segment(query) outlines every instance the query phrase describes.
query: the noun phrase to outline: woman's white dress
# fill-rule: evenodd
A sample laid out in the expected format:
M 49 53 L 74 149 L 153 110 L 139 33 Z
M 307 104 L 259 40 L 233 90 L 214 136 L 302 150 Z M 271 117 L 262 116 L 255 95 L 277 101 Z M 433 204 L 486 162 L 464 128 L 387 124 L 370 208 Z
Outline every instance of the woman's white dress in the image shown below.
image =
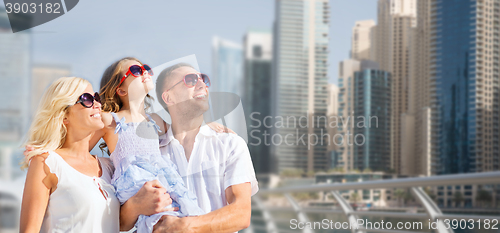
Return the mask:
M 114 170 L 111 161 L 107 158 L 98 158 L 102 171 L 102 177 L 91 177 L 79 172 L 68 164 L 60 155 L 53 151 L 49 151 L 49 154 L 45 161 L 51 172 L 57 176 L 58 180 L 57 189 L 50 195 L 48 205 L 41 228 L 41 233 L 79 232 L 110 233 L 119 232 L 119 217 L 120 203 L 116 197 L 114 188 L 111 184 L 112 175 Z

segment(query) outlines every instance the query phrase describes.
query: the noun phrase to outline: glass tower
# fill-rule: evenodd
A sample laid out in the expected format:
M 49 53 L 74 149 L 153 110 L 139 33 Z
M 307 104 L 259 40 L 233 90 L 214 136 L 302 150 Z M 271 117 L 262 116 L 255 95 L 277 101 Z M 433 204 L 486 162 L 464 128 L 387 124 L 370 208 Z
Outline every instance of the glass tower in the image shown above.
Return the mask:
M 498 170 L 499 146 L 498 126 L 499 122 L 498 104 L 499 60 L 499 41 L 498 26 L 499 16 L 497 12 L 500 8 L 498 1 L 488 0 L 436 0 L 432 2 L 435 7 L 435 19 L 431 24 L 435 45 L 432 49 L 436 50 L 435 65 L 437 116 L 439 155 L 439 174 L 478 172 L 493 170 Z
M 212 76 L 213 76 L 211 89 L 214 91 L 225 92 L 230 92 L 236 94 L 241 97 L 242 95 L 243 67 L 243 49 L 241 45 L 231 41 L 217 37 L 213 37 L 212 44 L 212 55 L 213 61 Z
M 359 170 L 370 169 L 374 171 L 388 171 L 390 168 L 390 131 L 391 109 L 391 78 L 389 72 L 372 69 L 365 69 L 362 71 L 354 73 L 354 109 L 355 123 L 354 134 L 356 135 L 353 142 L 354 154 L 353 158 L 354 162 L 354 168 Z
M 31 36 L 29 32 L 24 32 L 12 33 L 9 24 L 7 15 L 4 10 L 0 15 L 0 80 L 2 84 L 0 87 L 0 97 L 5 100 L 0 106 L 0 141 L 15 141 L 20 140 L 21 135 L 25 134 L 29 125 L 30 114 L 31 72 Z
M 243 103 L 246 116 L 250 116 L 256 118 L 261 119 L 267 116 L 271 116 L 271 105 L 270 101 L 271 95 L 272 71 L 271 73 L 272 63 L 272 34 L 270 30 L 256 30 L 254 29 L 247 32 L 244 39 L 244 72 Z M 264 134 L 268 134 L 269 129 L 262 124 L 258 124 L 247 118 L 247 127 L 249 135 L 249 150 L 251 155 L 255 170 L 257 174 L 266 174 L 275 172 L 275 160 L 271 156 L 269 146 L 262 143 L 264 139 Z
M 31 107 L 30 103 L 31 93 L 31 35 L 29 30 L 13 34 L 9 24 L 9 19 L 4 8 L 0 8 L 0 83 L 0 98 L 4 100 L 0 106 L 0 180 L 9 180 L 14 178 L 19 175 L 18 163 L 23 156 L 19 147 L 22 136 L 26 133 L 29 126 L 31 115 Z M 12 20 L 22 22 L 30 22 L 32 18 L 22 15 L 12 18 Z
M 327 152 L 327 139 L 320 137 L 322 132 L 327 135 L 325 128 L 328 92 L 327 87 L 328 82 L 327 69 L 328 63 L 329 7 L 328 0 L 276 0 L 276 18 L 274 28 L 273 82 L 272 97 L 272 107 L 274 116 L 295 121 L 297 124 L 287 123 L 282 127 L 273 127 L 274 131 L 272 134 L 275 138 L 271 151 L 276 155 L 279 170 L 290 168 L 307 170 L 309 172 L 328 169 L 330 156 Z M 318 135 L 318 143 L 309 143 L 306 135 Z M 305 140 L 299 140 L 305 134 Z M 284 141 L 286 134 L 288 142 Z
M 210 113 L 214 119 L 221 117 L 219 122 L 235 131 L 240 136 L 247 140 L 248 137 L 245 122 L 241 119 L 245 119 L 241 99 L 243 95 L 243 49 L 242 45 L 228 40 L 217 37 L 213 37 L 212 44 L 212 63 L 213 63 L 211 79 L 211 93 L 210 104 L 211 106 Z

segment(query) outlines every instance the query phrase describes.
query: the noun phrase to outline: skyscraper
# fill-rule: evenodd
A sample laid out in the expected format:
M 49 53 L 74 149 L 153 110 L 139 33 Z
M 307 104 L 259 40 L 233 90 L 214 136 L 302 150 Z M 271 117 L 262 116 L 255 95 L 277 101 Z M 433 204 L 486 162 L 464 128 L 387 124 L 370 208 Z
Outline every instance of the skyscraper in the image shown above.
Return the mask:
M 215 36 L 212 40 L 212 72 L 211 76 L 213 77 L 211 89 L 214 91 L 234 93 L 241 97 L 242 96 L 243 66 L 243 49 L 241 44 Z
M 272 74 L 271 70 L 272 66 L 272 36 L 271 31 L 263 30 L 249 30 L 245 36 L 243 41 L 244 57 L 243 105 L 247 116 L 251 116 L 258 119 L 262 119 L 267 116 L 271 116 L 271 105 L 270 101 L 271 96 Z M 257 174 L 264 174 L 276 172 L 275 160 L 270 153 L 270 147 L 264 144 L 264 134 L 270 130 L 262 124 L 258 124 L 247 118 L 247 124 L 249 135 L 249 149 L 255 169 Z
M 0 140 L 13 141 L 19 140 L 22 134 L 26 132 L 29 123 L 30 115 L 31 71 L 30 67 L 31 63 L 31 35 L 27 32 L 13 33 L 9 27 L 7 14 L 3 11 L 0 15 L 0 55 L 0 81 L 2 84 L 0 87 L 0 97 L 5 100 L 12 100 L 10 101 L 4 101 L 0 106 Z
M 212 65 L 211 84 L 210 111 L 212 120 L 216 120 L 220 117 L 222 124 L 232 129 L 240 136 L 247 140 L 248 136 L 247 133 L 244 113 L 241 100 L 243 93 L 243 49 L 241 44 L 217 37 L 213 37 L 212 44 Z M 217 92 L 227 92 L 225 93 L 215 93 Z
M 416 27 L 412 29 L 411 36 L 412 40 L 410 52 L 410 72 L 408 106 L 408 111 L 403 115 L 402 122 L 402 144 L 401 171 L 402 175 L 418 176 L 421 175 L 429 176 L 435 174 L 439 167 L 437 159 L 439 154 L 437 150 L 436 124 L 433 123 L 433 119 L 437 119 L 435 115 L 437 110 L 435 101 L 436 93 L 436 79 L 431 77 L 435 76 L 435 67 L 436 57 L 435 42 L 436 36 L 431 30 L 431 12 L 432 4 L 431 0 L 419 0 L 417 3 L 417 18 Z
M 375 25 L 375 20 L 364 20 L 362 21 L 356 21 L 355 25 L 352 30 L 351 47 L 351 58 L 359 60 L 371 60 L 371 55 L 372 29 Z
M 397 174 L 401 173 L 402 134 L 402 115 L 408 111 L 408 101 L 409 81 L 410 71 L 409 67 L 410 57 L 411 33 L 416 24 L 416 0 L 379 0 L 378 5 L 378 25 L 373 29 L 374 39 L 373 43 L 374 47 L 374 51 L 372 57 L 376 62 L 380 64 L 380 69 L 391 73 L 391 99 L 391 115 L 391 167 Z
M 361 69 L 359 60 L 348 59 L 339 63 L 339 73 L 338 86 L 339 90 L 338 101 L 338 117 L 346 122 L 354 115 L 354 74 Z M 353 139 L 351 135 L 354 133 L 354 128 L 349 124 L 342 123 L 338 129 L 338 134 L 343 135 L 342 139 L 342 143 L 337 143 L 340 144 L 338 152 L 337 167 L 347 171 L 354 169 L 354 159 L 353 161 L 354 149 L 352 143 Z
M 376 62 L 369 60 L 363 60 L 361 61 L 349 59 L 339 63 L 339 79 L 338 83 L 339 87 L 338 102 L 338 125 L 337 134 L 342 136 L 342 144 L 338 140 L 334 141 L 338 144 L 337 168 L 341 168 L 345 171 L 350 171 L 354 169 L 362 170 L 368 168 L 373 170 L 384 171 L 389 169 L 380 163 L 388 163 L 389 153 L 389 141 L 384 137 L 388 137 L 390 130 L 390 105 L 390 97 L 391 91 L 390 80 L 390 73 L 379 70 L 379 66 Z M 380 119 L 379 124 L 369 128 L 359 127 L 364 120 L 374 122 Z M 369 156 L 365 153 L 373 153 Z
M 339 89 L 337 85 L 333 84 L 328 84 L 327 112 L 327 131 L 330 136 L 330 143 L 328 143 L 327 152 L 327 156 L 330 155 L 330 168 L 334 169 L 339 168 L 338 164 L 339 158 L 339 147 L 333 140 L 335 139 L 332 137 L 337 137 L 338 132 L 338 128 L 334 121 L 336 119 L 338 119 L 338 99 Z
M 14 156 L 17 152 L 22 135 L 26 133 L 31 116 L 30 115 L 31 71 L 30 67 L 31 63 L 31 36 L 29 31 L 25 32 L 13 33 L 10 28 L 8 16 L 4 10 L 0 8 L 0 83 L 0 98 L 4 100 L 0 107 L 0 179 L 11 179 L 13 174 L 13 164 L 17 164 L 18 159 Z M 21 15 L 11 20 L 19 20 L 29 22 L 31 19 Z
M 295 117 L 300 125 L 308 127 L 287 124 L 282 127 L 274 127 L 273 135 L 279 135 L 283 138 L 288 135 L 289 142 L 294 142 L 293 145 L 282 143 L 273 146 L 272 151 L 276 156 L 278 163 L 278 167 L 280 171 L 287 168 L 297 168 L 309 171 L 328 169 L 329 159 L 326 152 L 327 143 L 320 137 L 322 132 L 326 134 L 324 127 L 326 120 L 327 77 L 328 57 L 329 21 L 329 5 L 327 0 L 276 0 L 276 16 L 274 30 L 273 82 L 272 95 L 274 116 L 287 117 Z M 306 136 L 306 142 L 298 140 L 302 134 L 318 136 L 318 143 L 309 143 Z
M 369 68 L 354 73 L 354 116 L 356 117 L 354 133 L 354 153 L 353 158 L 354 168 L 361 171 L 367 169 L 375 171 L 388 171 L 390 168 L 390 146 L 391 88 L 391 80 L 389 72 Z
M 418 4 L 417 26 L 413 36 L 411 88 L 410 97 L 410 109 L 407 119 L 414 122 L 415 145 L 413 155 L 404 156 L 403 163 L 413 175 L 423 174 L 425 175 L 491 171 L 499 169 L 499 137 L 498 133 L 499 123 L 499 80 L 498 61 L 500 50 L 497 44 L 500 39 L 497 32 L 500 16 L 497 12 L 500 8 L 498 1 L 491 0 L 477 1 L 466 1 L 420 0 Z
M 494 0 L 470 1 L 453 1 L 436 0 L 432 2 L 431 43 L 431 51 L 436 51 L 432 61 L 431 70 L 431 79 L 436 78 L 436 102 L 437 106 L 436 119 L 440 169 L 439 174 L 491 171 L 499 169 L 499 67 L 499 61 L 500 49 L 498 45 L 500 38 L 498 30 L 500 3 Z

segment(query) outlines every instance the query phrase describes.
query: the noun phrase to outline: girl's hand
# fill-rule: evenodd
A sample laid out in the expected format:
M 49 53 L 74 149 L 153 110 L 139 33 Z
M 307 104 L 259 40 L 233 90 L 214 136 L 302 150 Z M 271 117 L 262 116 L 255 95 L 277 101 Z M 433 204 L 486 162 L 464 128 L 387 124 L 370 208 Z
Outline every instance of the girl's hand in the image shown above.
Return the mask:
M 170 196 L 165 189 L 158 180 L 152 180 L 145 183 L 137 193 L 129 199 L 121 206 L 120 211 L 120 231 L 128 231 L 132 229 L 140 214 L 148 216 L 166 211 L 179 211 L 179 207 L 165 208 L 171 204 L 172 204 L 172 200 Z
M 23 154 L 26 158 L 28 156 L 28 152 L 29 153 L 35 149 L 34 147 L 30 145 L 26 145 L 25 148 L 25 152 L 24 150 Z
M 172 200 L 170 196 L 165 189 L 158 180 L 153 180 L 145 183 L 143 186 L 134 197 L 138 207 L 141 211 L 140 213 L 147 216 L 166 211 L 178 211 L 178 207 L 168 208 L 164 208 L 169 205 L 172 204 Z
M 216 122 L 211 122 L 207 124 L 209 127 L 218 133 L 230 133 L 237 134 L 234 131 L 224 126 L 223 125 Z

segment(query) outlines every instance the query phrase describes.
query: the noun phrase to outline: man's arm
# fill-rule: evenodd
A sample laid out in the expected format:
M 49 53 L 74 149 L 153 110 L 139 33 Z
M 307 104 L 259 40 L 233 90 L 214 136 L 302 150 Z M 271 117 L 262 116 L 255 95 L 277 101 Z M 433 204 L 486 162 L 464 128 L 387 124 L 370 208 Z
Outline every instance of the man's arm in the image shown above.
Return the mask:
M 204 215 L 199 216 L 179 218 L 171 216 L 164 216 L 162 221 L 155 226 L 154 233 L 185 232 L 193 233 L 198 232 L 214 232 L 218 233 L 229 232 L 235 232 L 246 228 L 250 225 L 251 211 L 251 184 L 249 182 L 230 186 L 225 190 L 227 202 L 230 204 Z

